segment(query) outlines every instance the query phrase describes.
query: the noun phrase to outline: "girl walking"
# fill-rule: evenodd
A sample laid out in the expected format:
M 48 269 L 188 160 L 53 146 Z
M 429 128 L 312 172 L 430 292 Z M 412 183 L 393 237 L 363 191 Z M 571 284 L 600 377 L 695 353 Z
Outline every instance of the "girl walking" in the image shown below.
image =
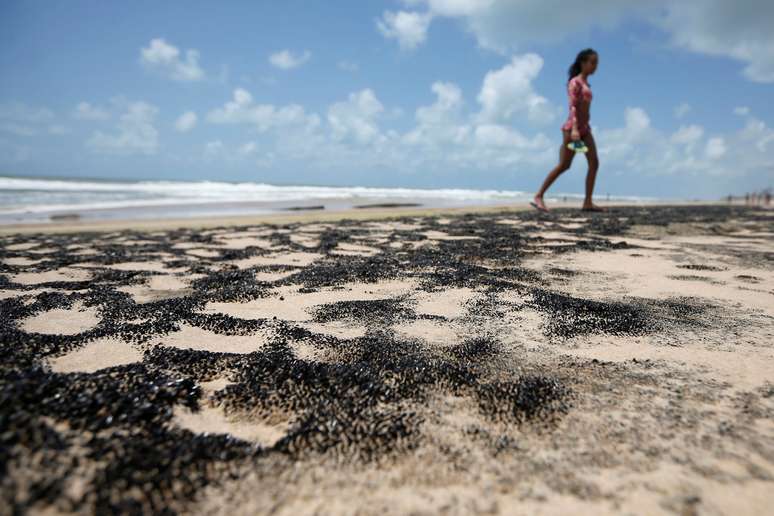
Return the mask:
M 587 148 L 586 156 L 588 163 L 585 198 L 582 208 L 583 211 L 608 211 L 592 203 L 594 185 L 599 164 L 596 147 L 589 123 L 590 119 L 590 106 L 592 94 L 587 78 L 595 72 L 598 64 L 598 54 L 593 49 L 589 48 L 580 52 L 568 72 L 569 78 L 568 82 L 569 114 L 567 119 L 562 126 L 563 140 L 560 150 L 560 160 L 558 165 L 550 171 L 539 190 L 530 204 L 538 210 L 549 212 L 548 208 L 544 205 L 543 195 L 557 178 L 571 166 L 575 153 L 568 145 L 573 144 L 582 146 L 581 141 Z

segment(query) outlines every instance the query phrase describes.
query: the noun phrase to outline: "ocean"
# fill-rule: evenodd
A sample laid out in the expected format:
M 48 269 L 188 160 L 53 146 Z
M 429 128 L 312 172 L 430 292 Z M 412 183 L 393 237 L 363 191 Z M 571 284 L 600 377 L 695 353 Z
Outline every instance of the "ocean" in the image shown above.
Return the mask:
M 474 205 L 497 205 L 528 202 L 535 193 L 513 190 L 383 188 L 348 186 L 295 186 L 248 182 L 235 183 L 212 181 L 117 181 L 74 178 L 70 179 L 0 177 L 0 224 L 39 223 L 61 220 L 151 219 L 244 215 L 313 210 L 338 210 L 387 206 L 458 207 Z M 562 200 L 581 202 L 582 194 L 555 193 L 546 196 L 547 202 Z M 610 196 L 609 201 L 644 202 L 655 202 L 659 199 L 630 196 Z

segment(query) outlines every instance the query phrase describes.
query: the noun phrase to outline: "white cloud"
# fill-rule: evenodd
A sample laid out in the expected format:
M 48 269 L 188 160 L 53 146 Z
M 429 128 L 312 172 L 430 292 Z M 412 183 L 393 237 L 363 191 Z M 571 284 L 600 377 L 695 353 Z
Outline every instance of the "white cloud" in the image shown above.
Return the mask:
M 745 63 L 744 74 L 748 79 L 757 82 L 774 82 L 774 2 L 767 1 L 745 0 L 731 3 L 727 0 L 685 0 L 678 2 L 669 2 L 663 16 L 658 19 L 657 23 L 671 34 L 672 41 L 677 46 L 702 54 L 732 58 Z
M 750 111 L 749 107 L 741 106 L 743 107 L 736 107 L 733 112 L 737 115 L 741 116 L 745 116 L 749 114 L 751 112 Z
M 337 140 L 343 140 L 349 138 L 360 144 L 370 143 L 380 137 L 377 119 L 385 109 L 372 90 L 365 89 L 361 91 L 350 94 L 346 101 L 333 104 L 329 107 L 327 119 L 332 131 L 333 137 Z
M 83 120 L 100 121 L 106 120 L 110 118 L 110 114 L 106 110 L 93 105 L 85 101 L 79 103 L 76 107 L 73 113 L 74 118 Z
M 352 72 L 357 72 L 359 69 L 359 65 L 354 62 L 346 60 L 342 60 L 337 63 L 337 67 L 343 71 Z
M 705 153 L 708 158 L 715 160 L 720 158 L 726 154 L 726 148 L 724 139 L 721 137 L 715 137 L 708 140 L 706 146 Z
M 486 124 L 476 127 L 475 134 L 476 140 L 483 145 L 488 146 L 524 149 L 533 149 L 548 145 L 548 139 L 541 136 L 531 140 L 519 132 L 507 126 L 496 124 Z
M 478 170 L 507 168 L 528 164 L 538 164 L 547 168 L 555 155 L 554 144 L 541 133 L 528 137 L 507 124 L 483 120 L 479 113 L 466 113 L 464 100 L 460 88 L 453 83 L 437 82 L 431 86 L 437 98 L 433 104 L 418 108 L 415 114 L 416 126 L 404 134 L 400 141 L 402 145 L 390 152 L 399 159 L 398 163 L 422 170 L 435 170 L 467 168 Z
M 206 142 L 203 147 L 203 157 L 209 161 L 217 161 L 231 164 L 238 163 L 244 163 L 246 159 L 253 157 L 253 162 L 256 166 L 263 167 L 272 159 L 273 153 L 269 152 L 264 155 L 257 156 L 258 150 L 258 145 L 254 142 L 248 142 L 240 145 L 228 144 L 219 139 Z M 254 160 L 256 156 L 258 159 Z
M 595 131 L 603 170 L 613 170 L 615 175 L 634 174 L 652 176 L 678 174 L 682 176 L 747 177 L 762 177 L 767 174 L 774 181 L 774 168 L 771 161 L 769 145 L 774 143 L 774 130 L 748 113 L 746 126 L 740 131 L 714 136 L 705 140 L 705 129 L 698 125 L 682 126 L 672 134 L 666 134 L 651 125 L 650 117 L 642 108 L 630 107 L 625 110 L 624 116 L 625 122 L 624 127 Z
M 216 156 L 222 153 L 224 149 L 224 143 L 220 140 L 213 140 L 215 141 L 210 141 L 205 144 L 204 151 L 205 156 L 210 157 Z
M 638 135 L 642 135 L 643 132 L 648 130 L 651 124 L 650 119 L 644 109 L 634 107 L 636 108 L 627 108 L 625 111 L 626 126 L 632 134 Z
M 462 93 L 460 89 L 456 84 L 443 82 L 435 82 L 430 89 L 435 93 L 437 98 L 435 103 L 428 107 L 419 107 L 416 113 L 416 117 L 419 123 L 423 125 L 437 125 L 445 123 L 451 118 L 456 118 L 463 105 Z
M 295 56 L 290 50 L 282 50 L 282 51 L 271 54 L 268 61 L 275 67 L 284 70 L 288 70 L 296 68 L 306 63 L 311 57 L 311 53 L 307 50 Z
M 757 118 L 749 111 L 745 114 L 746 120 L 745 127 L 736 133 L 724 135 L 724 142 L 722 146 L 725 151 L 724 156 L 719 160 L 724 173 L 737 176 L 753 176 L 759 179 L 761 184 L 774 184 L 774 164 L 771 158 L 774 147 L 774 128 L 769 127 L 762 121 Z
M 239 147 L 238 152 L 242 155 L 249 155 L 255 153 L 257 149 L 257 145 L 253 142 L 248 142 Z
M 505 54 L 534 43 L 553 42 L 558 41 L 573 33 L 582 32 L 593 26 L 600 27 L 610 27 L 623 16 L 628 8 L 639 3 L 632 0 L 589 0 L 583 4 L 583 9 L 568 8 L 567 3 L 560 0 L 521 0 L 517 2 L 512 0 L 411 0 L 403 3 L 425 9 L 428 20 L 438 17 L 446 17 L 460 19 L 467 31 L 472 33 L 481 47 Z
M 530 121 L 540 124 L 548 123 L 554 120 L 556 116 L 556 109 L 550 104 L 546 98 L 536 93 L 531 82 L 536 78 L 543 66 L 543 61 L 541 57 L 533 53 L 514 56 L 509 64 L 500 69 L 486 74 L 478 99 L 482 106 L 480 119 L 486 122 L 509 121 L 519 115 L 525 115 Z
M 175 128 L 180 132 L 185 132 L 189 131 L 195 127 L 198 119 L 197 114 L 191 111 L 187 111 L 179 116 L 175 123 Z
M 311 129 L 320 124 L 319 116 L 315 114 L 307 114 L 302 106 L 293 104 L 277 108 L 273 105 L 267 104 L 254 104 L 252 95 L 247 91 L 241 88 L 236 88 L 233 93 L 233 100 L 226 103 L 223 107 L 210 111 L 206 117 L 209 122 L 219 124 L 246 124 L 254 126 L 261 133 L 277 127 L 302 126 Z
M 739 134 L 740 144 L 734 145 L 744 149 L 748 145 L 753 145 L 758 152 L 765 154 L 771 152 L 768 147 L 770 143 L 774 143 L 774 129 L 770 128 L 762 121 L 749 114 L 748 111 L 746 125 Z
M 624 111 L 624 126 L 620 128 L 601 130 L 599 136 L 595 138 L 598 148 L 600 159 L 605 158 L 612 162 L 625 164 L 627 168 L 631 168 L 640 155 L 643 159 L 654 160 L 641 155 L 644 150 L 657 142 L 662 143 L 663 137 L 659 137 L 651 127 L 650 119 L 645 110 L 639 107 L 627 107 Z M 596 132 L 594 126 L 591 131 Z
M 55 122 L 56 118 L 53 112 L 46 108 L 30 106 L 26 104 L 17 102 L 0 105 L 0 132 L 7 133 L 19 137 L 31 137 L 46 132 L 57 135 L 68 132 L 67 128 Z
M 692 107 L 688 104 L 686 103 L 682 103 L 676 107 L 674 111 L 674 114 L 676 118 L 681 119 L 690 112 L 691 108 Z
M 24 103 L 14 102 L 0 105 L 0 120 L 10 120 L 14 121 L 34 124 L 48 122 L 55 118 L 53 112 L 46 108 L 30 106 Z
M 774 6 L 774 2 L 755 0 L 741 0 L 732 4 L 727 0 L 683 0 L 679 1 L 655 0 L 648 2 L 637 0 L 587 0 L 581 9 L 568 8 L 566 2 L 558 0 L 404 0 L 404 4 L 422 12 L 409 11 L 401 12 L 406 21 L 418 16 L 425 21 L 420 30 L 405 29 L 406 34 L 416 33 L 420 36 L 407 40 L 413 43 L 412 49 L 424 41 L 430 20 L 441 17 L 456 18 L 474 36 L 481 47 L 505 54 L 536 43 L 561 41 L 578 34 L 587 34 L 593 28 L 614 28 L 623 20 L 638 17 L 665 31 L 673 46 L 706 55 L 733 58 L 745 64 L 743 72 L 748 79 L 758 82 L 774 82 Z M 398 39 L 399 31 L 386 24 L 382 32 Z
M 236 88 L 233 93 L 235 104 L 242 106 L 246 106 L 252 103 L 252 95 L 247 91 L 240 88 Z
M 149 46 L 141 49 L 141 54 L 140 61 L 144 66 L 158 71 L 171 79 L 181 81 L 196 81 L 204 78 L 205 74 L 198 64 L 199 54 L 197 50 L 191 49 L 185 52 L 185 59 L 182 59 L 180 50 L 176 47 L 167 43 L 164 39 L 160 38 L 150 40 Z
M 492 0 L 403 0 L 408 5 L 416 5 L 427 4 L 431 11 L 438 15 L 450 17 L 463 16 L 471 16 L 484 11 L 492 7 L 496 2 Z
M 126 111 L 120 118 L 116 128 L 116 132 L 112 134 L 107 134 L 101 131 L 96 131 L 86 143 L 87 147 L 93 151 L 99 153 L 124 155 L 137 154 L 151 155 L 156 153 L 158 148 L 158 131 L 153 125 L 159 109 L 149 103 L 138 101 L 127 104 Z
M 248 90 L 236 89 L 228 102 L 208 114 L 206 119 L 213 123 L 246 124 L 263 133 L 260 141 L 230 144 L 215 140 L 210 147 L 209 155 L 220 160 L 249 160 L 263 167 L 293 164 L 316 170 L 399 170 L 404 173 L 458 171 L 525 173 L 548 170 L 556 164 L 559 134 L 553 133 L 551 138 L 534 128 L 535 123 L 548 120 L 558 109 L 549 105 L 533 85 L 542 65 L 542 59 L 534 53 L 516 56 L 502 68 L 485 75 L 479 95 L 467 103 L 460 86 L 450 82 L 438 81 L 432 84 L 433 100 L 415 109 L 413 125 L 400 131 L 391 128 L 390 114 L 396 111 L 395 107 L 384 106 L 372 89 L 359 90 L 329 107 L 323 118 L 296 105 L 280 107 L 268 104 L 257 104 Z M 695 124 L 685 124 L 673 131 L 663 131 L 656 127 L 648 112 L 640 106 L 628 106 L 622 113 L 622 126 L 609 128 L 593 127 L 600 153 L 602 172 L 611 176 L 635 174 L 643 177 L 676 174 L 682 176 L 759 177 L 774 170 L 770 158 L 774 145 L 774 130 L 745 110 L 739 110 L 737 115 L 746 117 L 745 128 L 736 132 L 712 134 L 708 139 L 705 128 Z M 674 121 L 670 115 L 664 123 L 670 124 Z
M 702 127 L 697 125 L 690 125 L 688 126 L 682 126 L 670 137 L 670 141 L 677 144 L 691 145 L 697 142 L 703 135 L 704 131 Z
M 399 11 L 397 12 L 385 11 L 381 19 L 377 20 L 377 27 L 383 36 L 389 39 L 396 39 L 403 50 L 410 50 L 416 48 L 426 40 L 428 28 L 432 18 L 431 14 L 424 14 L 416 12 Z
M 10 122 L 5 123 L 0 123 L 0 131 L 12 134 L 16 136 L 21 136 L 25 137 L 32 136 L 36 135 L 38 133 L 37 129 L 31 126 Z
M 460 143 L 467 137 L 471 129 L 469 125 L 463 123 L 461 118 L 463 103 L 462 93 L 458 85 L 451 83 L 437 82 L 432 85 L 432 90 L 436 95 L 436 102 L 431 105 L 418 108 L 415 115 L 417 126 L 404 136 L 404 140 L 410 144 L 438 144 L 455 142 Z

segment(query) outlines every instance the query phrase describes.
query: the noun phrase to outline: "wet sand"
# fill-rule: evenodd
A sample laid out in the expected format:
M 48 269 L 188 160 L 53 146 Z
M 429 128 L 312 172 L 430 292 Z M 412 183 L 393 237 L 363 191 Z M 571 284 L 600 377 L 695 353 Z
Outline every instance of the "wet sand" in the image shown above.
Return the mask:
M 681 206 L 613 206 L 608 214 L 590 214 L 567 208 L 547 215 L 517 207 L 450 210 L 357 210 L 343 214 L 316 213 L 260 219 L 83 224 L 6 228 L 0 239 L 0 423 L 1 505 L 21 512 L 88 513 L 169 511 L 185 514 L 763 514 L 774 498 L 774 210 L 697 204 Z
M 476 205 L 452 207 L 412 206 L 385 207 L 377 204 L 364 207 L 353 207 L 349 209 L 326 209 L 321 211 L 307 212 L 290 211 L 248 215 L 212 216 L 199 216 L 151 219 L 113 218 L 99 220 L 89 219 L 58 221 L 50 221 L 43 223 L 17 223 L 0 225 L 0 235 L 10 235 L 22 233 L 63 233 L 143 229 L 148 230 L 154 229 L 203 228 L 234 226 L 244 226 L 261 223 L 272 224 L 284 224 L 296 222 L 335 221 L 345 219 L 370 220 L 408 216 L 441 216 L 451 214 L 527 211 L 534 210 L 528 203 L 511 203 L 499 205 Z M 565 201 L 551 198 L 548 202 L 549 208 L 576 208 L 580 202 L 574 199 Z M 684 201 L 679 205 L 692 206 L 721 206 L 728 204 L 724 201 Z M 666 206 L 670 203 L 641 201 L 637 206 Z M 627 206 L 632 204 L 600 201 L 600 205 L 608 207 Z

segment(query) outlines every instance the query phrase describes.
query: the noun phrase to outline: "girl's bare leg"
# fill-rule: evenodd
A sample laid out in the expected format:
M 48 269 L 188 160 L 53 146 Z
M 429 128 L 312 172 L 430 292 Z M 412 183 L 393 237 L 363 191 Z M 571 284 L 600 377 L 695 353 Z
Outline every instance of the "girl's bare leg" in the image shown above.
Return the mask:
M 593 204 L 592 200 L 595 181 L 599 165 L 597 150 L 593 136 L 590 131 L 581 137 L 588 148 L 586 155 L 588 164 L 588 171 L 586 181 L 586 188 L 585 197 L 582 209 L 590 211 L 607 211 L 606 209 Z
M 569 169 L 572 163 L 575 153 L 567 148 L 567 145 L 570 141 L 570 131 L 563 131 L 563 141 L 560 148 L 559 157 L 560 157 L 559 164 L 550 171 L 539 191 L 534 197 L 533 201 L 541 210 L 549 211 L 545 205 L 543 199 L 543 195 L 555 180 L 564 172 Z

